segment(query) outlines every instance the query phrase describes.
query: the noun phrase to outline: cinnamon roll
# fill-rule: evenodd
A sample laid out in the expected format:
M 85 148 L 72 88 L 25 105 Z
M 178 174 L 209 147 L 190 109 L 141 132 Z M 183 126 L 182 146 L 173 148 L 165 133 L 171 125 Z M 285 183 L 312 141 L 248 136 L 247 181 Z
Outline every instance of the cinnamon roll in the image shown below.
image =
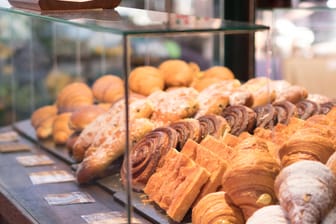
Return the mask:
M 250 108 L 246 106 L 240 105 L 236 105 L 234 106 L 230 106 L 224 109 L 222 113 L 222 115 L 226 120 L 229 124 L 231 129 L 230 133 L 237 136 L 243 132 L 246 131 L 252 133 L 253 129 L 255 128 L 256 118 L 256 113 Z
M 160 127 L 153 130 L 148 133 L 134 145 L 130 151 L 129 160 L 131 164 L 132 184 L 133 189 L 140 191 L 144 188 L 148 180 L 155 171 L 159 164 L 161 157 L 167 153 L 171 148 L 175 148 L 177 144 L 178 140 L 178 133 L 173 128 L 169 127 Z M 121 170 L 121 178 L 124 186 L 126 182 L 126 169 L 127 167 L 126 160 L 124 160 Z
M 306 100 L 302 100 L 296 104 L 298 115 L 299 118 L 305 120 L 313 115 L 318 114 L 320 111 L 320 105 L 317 103 L 313 101 L 305 99 Z
M 318 113 L 322 114 L 326 114 L 330 112 L 329 111 L 335 106 L 335 103 L 334 103 L 330 101 L 331 102 L 327 102 L 320 104 L 320 112 Z
M 287 125 L 289 122 L 291 117 L 296 116 L 297 110 L 295 105 L 289 101 L 280 101 L 272 104 L 275 109 L 277 113 L 277 122 L 283 124 Z
M 200 135 L 201 135 L 200 140 L 204 139 L 207 135 L 210 135 L 215 137 L 216 138 L 221 138 L 224 134 L 225 132 L 230 130 L 230 126 L 229 124 L 224 117 L 217 115 L 205 115 L 198 118 L 200 125 L 200 130 L 201 128 Z
M 177 131 L 178 135 L 178 141 L 176 147 L 176 149 L 181 150 L 188 139 L 192 139 L 193 141 L 200 142 L 201 138 L 201 129 L 200 122 L 196 119 L 191 118 L 187 118 L 179 121 L 174 122 L 170 124 L 170 127 Z
M 269 129 L 273 127 L 274 127 L 277 122 L 277 112 L 275 108 L 270 104 L 265 104 L 267 105 L 255 107 L 254 110 L 256 114 L 256 127 L 259 127 Z

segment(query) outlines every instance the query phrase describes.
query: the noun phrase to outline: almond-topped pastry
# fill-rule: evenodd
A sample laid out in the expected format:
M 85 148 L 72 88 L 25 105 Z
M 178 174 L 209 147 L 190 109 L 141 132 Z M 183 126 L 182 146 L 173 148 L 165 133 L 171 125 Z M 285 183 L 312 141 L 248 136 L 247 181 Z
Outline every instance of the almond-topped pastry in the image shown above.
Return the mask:
M 144 189 L 144 191 L 148 196 L 150 200 L 152 200 L 164 210 L 165 210 L 168 216 L 175 221 L 180 222 L 184 217 L 199 193 L 203 185 L 207 182 L 210 175 L 207 171 L 185 155 L 172 148 L 168 152 L 163 159 L 162 164 L 150 178 Z
M 166 91 L 157 91 L 152 94 L 147 98 L 153 105 L 153 113 L 150 119 L 155 123 L 162 125 L 167 125 L 172 122 L 177 121 L 184 118 L 189 118 L 195 115 L 199 107 L 199 104 L 197 100 L 198 93 L 195 89 L 188 87 L 179 87 Z

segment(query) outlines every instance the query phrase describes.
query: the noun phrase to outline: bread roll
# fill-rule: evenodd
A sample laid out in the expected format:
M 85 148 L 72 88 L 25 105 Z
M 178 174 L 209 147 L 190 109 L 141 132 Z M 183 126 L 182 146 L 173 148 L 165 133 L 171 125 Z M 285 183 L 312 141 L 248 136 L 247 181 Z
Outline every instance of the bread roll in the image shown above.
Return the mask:
M 96 99 L 100 102 L 112 103 L 121 98 L 124 96 L 124 81 L 119 77 L 118 76 L 109 74 L 110 75 L 105 75 L 99 78 L 93 83 L 92 87 L 92 91 L 95 98 Z
M 107 112 L 107 110 L 100 106 L 96 105 L 89 105 L 81 108 L 72 113 L 70 117 L 69 124 L 70 128 L 74 130 L 75 131 L 79 132 L 81 131 L 89 124 L 100 115 Z
M 182 60 L 175 59 L 171 59 L 163 62 L 159 65 L 159 70 L 163 73 L 166 87 L 177 86 L 190 86 L 190 85 L 193 80 L 195 75 L 196 75 L 195 72 L 194 65 L 191 66 L 186 62 Z
M 58 110 L 60 113 L 69 112 L 73 112 L 81 107 L 93 104 L 94 100 L 93 94 L 91 89 L 87 84 L 80 82 L 75 82 L 73 83 L 68 85 L 64 88 L 59 93 L 57 97 L 56 103 Z
M 156 91 L 165 89 L 164 88 L 164 76 L 162 72 L 158 69 L 154 67 L 150 66 L 140 66 L 131 71 L 130 75 L 129 76 L 129 86 L 131 90 L 137 93 L 147 96 Z
M 36 132 L 37 137 L 42 139 L 47 138 L 52 135 L 52 126 L 53 122 L 57 115 L 57 107 L 54 105 L 48 105 L 39 108 L 32 113 L 31 118 L 31 123 Z
M 68 141 L 67 140 L 74 131 L 69 127 L 69 121 L 72 113 L 70 112 L 66 113 L 58 114 L 53 123 L 53 130 L 52 134 L 54 142 L 57 144 L 64 144 Z

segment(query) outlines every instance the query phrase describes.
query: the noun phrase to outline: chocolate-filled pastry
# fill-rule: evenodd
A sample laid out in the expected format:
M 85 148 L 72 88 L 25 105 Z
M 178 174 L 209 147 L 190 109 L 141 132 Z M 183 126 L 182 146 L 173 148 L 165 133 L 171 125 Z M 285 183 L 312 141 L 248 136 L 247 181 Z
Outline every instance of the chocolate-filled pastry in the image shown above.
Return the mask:
M 291 118 L 291 117 L 296 116 L 297 112 L 297 109 L 295 105 L 289 101 L 280 101 L 272 104 L 275 109 L 277 113 L 277 122 L 282 124 L 287 125 L 289 122 Z
M 178 133 L 173 128 L 167 127 L 160 127 L 153 130 L 148 133 L 134 145 L 130 151 L 129 160 L 131 164 L 132 184 L 133 189 L 139 191 L 143 189 L 146 184 L 148 180 L 155 171 L 159 164 L 161 157 L 167 153 L 171 148 L 175 148 L 177 144 L 178 140 Z M 126 160 L 124 160 L 121 171 L 121 178 L 124 185 L 126 184 L 127 177 L 126 176 L 126 169 L 127 167 Z
M 179 121 L 174 122 L 169 125 L 172 128 L 177 131 L 178 135 L 178 141 L 176 147 L 176 149 L 181 150 L 186 142 L 189 138 L 193 140 L 193 141 L 200 142 L 201 138 L 201 127 L 199 121 L 196 119 L 191 118 L 187 118 Z
M 321 125 L 314 127 L 303 127 L 299 129 L 293 134 L 289 138 L 284 145 L 280 148 L 279 153 L 279 158 L 280 156 L 282 166 L 284 167 L 301 160 L 312 160 L 321 162 L 326 163 L 328 159 L 332 154 L 335 150 L 335 145 L 333 139 L 333 135 L 331 131 L 327 128 L 321 128 Z
M 326 102 L 321 104 L 320 105 L 320 112 L 318 113 L 323 114 L 327 114 L 335 105 L 335 103 L 333 102 Z
M 310 117 L 316 114 L 319 114 L 320 110 L 320 105 L 317 103 L 313 101 L 305 99 L 306 100 L 301 100 L 300 102 L 296 103 L 297 110 L 298 116 L 301 119 L 305 120 Z
M 230 162 L 230 168 L 224 174 L 222 181 L 222 190 L 226 192 L 230 197 L 235 205 L 236 205 L 242 209 L 245 219 L 247 219 L 259 208 L 273 204 L 277 201 L 274 190 L 274 181 L 280 169 L 280 166 L 270 153 L 267 144 L 260 139 L 252 136 L 253 137 L 246 138 L 235 147 L 236 154 L 232 158 Z
M 256 113 L 250 108 L 246 106 L 240 105 L 236 105 L 234 106 L 230 106 L 224 109 L 222 113 L 222 115 L 226 120 L 229 124 L 231 129 L 230 133 L 237 136 L 243 132 L 246 131 L 252 133 L 253 129 L 255 128 L 256 118 Z
M 270 104 L 266 104 L 266 105 L 255 107 L 254 110 L 256 113 L 256 127 L 259 127 L 269 129 L 274 127 L 277 122 L 277 112 L 275 108 Z
M 205 115 L 198 118 L 198 119 L 200 123 L 201 133 L 201 140 L 203 139 L 208 135 L 214 136 L 216 138 L 222 138 L 225 132 L 230 130 L 230 126 L 228 122 L 227 122 L 225 118 L 219 115 Z

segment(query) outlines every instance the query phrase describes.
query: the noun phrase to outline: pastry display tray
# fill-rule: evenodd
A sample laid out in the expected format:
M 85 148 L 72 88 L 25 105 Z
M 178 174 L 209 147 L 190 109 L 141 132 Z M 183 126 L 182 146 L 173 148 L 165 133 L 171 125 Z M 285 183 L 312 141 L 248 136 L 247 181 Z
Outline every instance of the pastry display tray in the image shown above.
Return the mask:
M 29 120 L 23 120 L 13 124 L 13 129 L 19 133 L 24 137 L 33 142 L 42 149 L 52 154 L 70 166 L 72 170 L 76 170 L 77 166 L 76 162 L 72 159 L 68 151 L 64 145 L 56 145 L 51 139 L 41 140 L 37 139 L 34 128 L 32 126 Z M 132 199 L 132 208 L 139 214 L 153 223 L 162 224 L 173 224 L 178 223 L 168 218 L 164 211 L 152 202 L 149 201 L 144 193 L 140 192 L 133 192 L 131 197 Z M 109 168 L 111 175 L 107 177 L 97 180 L 95 183 L 113 196 L 115 200 L 124 205 L 128 204 L 127 203 L 127 195 L 125 190 L 120 180 L 120 168 L 122 160 L 118 160 L 113 164 Z M 182 223 L 191 223 L 190 213 L 189 215 L 188 213 Z

